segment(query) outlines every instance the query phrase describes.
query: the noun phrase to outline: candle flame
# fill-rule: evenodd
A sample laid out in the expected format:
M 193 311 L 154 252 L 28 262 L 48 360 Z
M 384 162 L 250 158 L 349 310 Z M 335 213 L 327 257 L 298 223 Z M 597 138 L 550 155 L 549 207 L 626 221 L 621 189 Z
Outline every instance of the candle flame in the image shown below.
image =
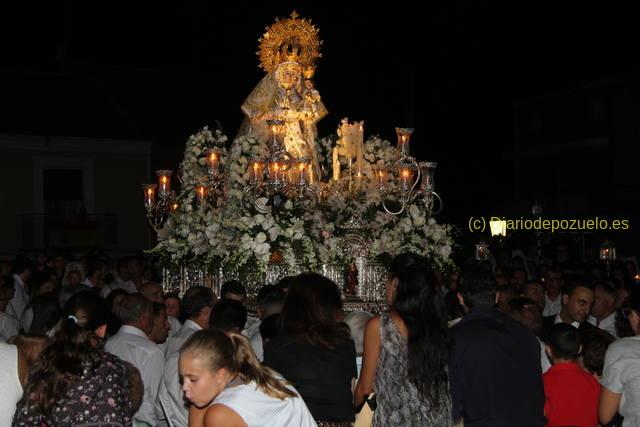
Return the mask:
M 167 180 L 167 177 L 166 176 L 162 176 L 161 178 L 161 182 L 162 184 L 166 184 Z

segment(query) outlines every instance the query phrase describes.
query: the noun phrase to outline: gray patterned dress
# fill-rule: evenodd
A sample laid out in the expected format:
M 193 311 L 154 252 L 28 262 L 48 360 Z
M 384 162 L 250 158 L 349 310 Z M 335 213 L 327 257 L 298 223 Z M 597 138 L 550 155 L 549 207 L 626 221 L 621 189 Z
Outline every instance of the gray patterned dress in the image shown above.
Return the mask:
M 451 427 L 453 423 L 451 417 L 451 399 L 449 393 L 448 386 L 443 387 L 442 392 L 438 394 L 440 400 L 438 409 L 432 409 L 432 402 L 424 401 L 420 398 L 416 387 L 407 379 L 408 363 L 408 348 L 407 339 L 401 335 L 391 318 L 385 313 L 380 316 L 380 330 L 381 346 L 376 377 L 374 387 L 376 393 L 377 407 L 374 412 L 373 427 L 403 426 L 410 427 Z

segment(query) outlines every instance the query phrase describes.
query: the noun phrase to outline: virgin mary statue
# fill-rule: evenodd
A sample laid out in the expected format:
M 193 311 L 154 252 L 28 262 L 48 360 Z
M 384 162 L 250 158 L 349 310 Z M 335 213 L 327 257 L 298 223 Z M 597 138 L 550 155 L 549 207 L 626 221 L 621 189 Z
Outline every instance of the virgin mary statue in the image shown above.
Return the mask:
M 246 117 L 242 124 L 237 136 L 252 135 L 265 143 L 269 141 L 270 131 L 266 121 L 270 119 L 279 119 L 285 122 L 283 127 L 285 148 L 293 157 L 307 157 L 312 163 L 315 178 L 319 180 L 321 176 L 316 149 L 317 128 L 316 123 L 325 116 L 328 112 L 311 80 L 315 70 L 315 60 L 320 57 L 317 30 L 309 21 L 297 18 L 295 11 L 289 19 L 277 21 L 269 27 L 260 41 L 259 55 L 261 60 L 261 66 L 267 73 L 255 87 L 243 103 L 241 109 Z

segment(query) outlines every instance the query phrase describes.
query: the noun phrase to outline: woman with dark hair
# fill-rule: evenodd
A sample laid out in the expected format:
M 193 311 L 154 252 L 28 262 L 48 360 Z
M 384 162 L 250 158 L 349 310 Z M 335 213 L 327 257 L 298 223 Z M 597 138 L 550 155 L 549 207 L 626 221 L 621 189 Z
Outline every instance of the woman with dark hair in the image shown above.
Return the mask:
M 308 427 L 315 426 L 312 416 L 297 392 L 276 373 L 270 369 L 262 366 L 253 352 L 247 339 L 239 334 L 211 329 L 195 332 L 181 347 L 179 359 L 179 371 L 184 383 L 182 387 L 186 398 L 191 404 L 189 418 L 189 426 L 257 427 L 261 426 L 278 427 L 287 427 L 291 426 Z
M 109 312 L 103 300 L 92 291 L 82 291 L 71 297 L 64 307 L 62 321 L 52 343 L 43 351 L 30 374 L 23 398 L 18 404 L 13 425 L 39 427 L 43 425 L 58 426 L 74 426 L 92 423 L 119 423 L 124 426 L 131 425 L 132 403 L 130 375 L 130 367 L 116 357 L 102 350 L 103 339 L 105 335 Z
M 373 426 L 405 425 L 446 427 L 453 425 L 447 373 L 448 341 L 447 311 L 443 294 L 435 284 L 431 270 L 426 267 L 426 260 L 413 254 L 402 254 L 393 259 L 387 282 L 387 302 L 391 308 L 389 312 L 373 318 L 368 322 L 365 330 L 363 364 L 355 395 L 355 402 L 358 406 L 370 392 L 375 391 L 377 406 L 374 413 Z
M 334 282 L 318 274 L 308 273 L 297 276 L 292 282 L 280 316 L 282 329 L 280 335 L 270 340 L 264 349 L 264 363 L 277 371 L 296 387 L 319 425 L 351 425 L 354 419 L 354 411 L 352 403 L 351 381 L 357 376 L 355 347 L 348 326 L 342 322 L 342 303 L 339 289 Z

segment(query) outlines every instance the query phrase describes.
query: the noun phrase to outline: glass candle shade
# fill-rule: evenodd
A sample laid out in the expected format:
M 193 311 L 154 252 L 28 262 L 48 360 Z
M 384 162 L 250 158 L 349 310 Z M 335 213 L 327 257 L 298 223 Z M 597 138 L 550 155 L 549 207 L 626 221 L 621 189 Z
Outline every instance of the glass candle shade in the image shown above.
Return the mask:
M 144 195 L 144 204 L 146 208 L 153 208 L 153 206 L 155 206 L 156 195 L 156 191 L 158 186 L 157 184 L 144 184 L 143 186 L 142 184 Z
M 405 128 L 395 127 L 398 140 L 397 147 L 400 152 L 404 155 L 409 155 L 409 145 L 411 136 L 413 132 L 413 128 Z
M 158 178 L 158 191 L 161 196 L 166 196 L 170 193 L 171 189 L 171 178 L 173 171 L 171 170 L 156 170 L 156 174 Z

